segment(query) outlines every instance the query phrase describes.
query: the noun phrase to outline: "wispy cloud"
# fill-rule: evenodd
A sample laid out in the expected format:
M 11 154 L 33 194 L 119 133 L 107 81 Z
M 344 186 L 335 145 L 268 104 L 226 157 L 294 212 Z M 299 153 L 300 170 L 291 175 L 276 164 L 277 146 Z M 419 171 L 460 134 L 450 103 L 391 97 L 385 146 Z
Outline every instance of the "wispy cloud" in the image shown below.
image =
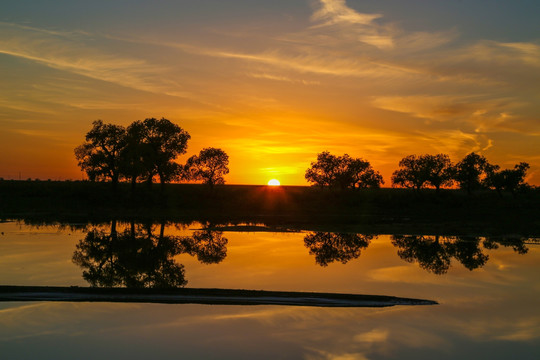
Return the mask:
M 181 92 L 163 81 L 166 77 L 163 69 L 149 63 L 143 59 L 126 57 L 115 53 L 108 53 L 91 45 L 92 37 L 80 32 L 63 32 L 46 30 L 4 22 L 0 24 L 0 53 L 40 63 L 53 68 L 66 71 L 94 79 L 113 83 L 133 89 L 176 96 L 184 96 Z
M 129 116 L 150 110 L 162 112 L 179 119 L 187 118 L 193 132 L 217 142 L 226 136 L 232 156 L 265 157 L 264 168 L 285 168 L 287 163 L 272 165 L 272 157 L 286 157 L 291 164 L 307 163 L 323 150 L 365 157 L 375 165 L 392 166 L 407 152 L 445 152 L 457 157 L 469 151 L 491 151 L 503 145 L 523 144 L 521 154 L 540 136 L 537 101 L 540 94 L 540 44 L 536 41 L 469 40 L 460 28 L 428 28 L 409 31 L 405 23 L 395 23 L 382 11 L 367 11 L 363 3 L 343 0 L 312 0 L 313 8 L 303 15 L 292 15 L 277 25 L 242 32 L 237 25 L 215 25 L 215 32 L 210 35 L 198 24 L 189 33 L 163 34 L 159 31 L 99 34 L 81 31 L 64 31 L 0 22 L 0 53 L 19 59 L 18 65 L 48 76 L 19 84 L 19 93 L 0 89 L 3 118 L 32 119 L 50 117 L 65 110 L 84 113 L 88 117 L 101 113 L 117 115 L 125 108 Z M 497 152 L 500 158 L 509 159 L 511 150 Z M 64 115 L 63 124 L 68 124 L 70 115 Z M 24 129 L 10 122 L 8 127 Z M 26 132 L 27 137 L 41 135 Z
M 313 19 L 316 21 L 323 21 L 325 25 L 331 24 L 342 23 L 354 24 L 369 25 L 376 19 L 383 16 L 379 14 L 364 14 L 356 11 L 347 6 L 345 0 L 319 0 L 321 7 L 313 15 Z
M 293 79 L 289 77 L 281 75 L 279 75 L 268 73 L 248 73 L 247 75 L 251 77 L 256 79 L 260 79 L 285 82 L 294 83 L 300 83 L 306 85 L 320 85 L 320 81 L 316 81 L 297 79 Z
M 319 0 L 320 6 L 318 10 L 313 14 L 312 19 L 316 24 L 311 29 L 324 28 L 331 28 L 338 32 L 340 36 L 353 36 L 357 41 L 374 46 L 381 49 L 386 49 L 394 47 L 394 40 L 390 32 L 374 23 L 374 20 L 381 18 L 382 14 L 373 14 L 361 13 L 349 7 L 344 0 Z
M 467 52 L 464 56 L 468 55 L 471 59 L 475 59 L 480 62 L 484 62 L 489 61 L 498 65 L 515 64 L 521 63 L 522 64 L 536 67 L 540 67 L 540 45 L 533 43 L 528 43 L 524 42 L 518 43 L 510 43 L 491 41 L 483 41 L 468 48 L 467 47 Z

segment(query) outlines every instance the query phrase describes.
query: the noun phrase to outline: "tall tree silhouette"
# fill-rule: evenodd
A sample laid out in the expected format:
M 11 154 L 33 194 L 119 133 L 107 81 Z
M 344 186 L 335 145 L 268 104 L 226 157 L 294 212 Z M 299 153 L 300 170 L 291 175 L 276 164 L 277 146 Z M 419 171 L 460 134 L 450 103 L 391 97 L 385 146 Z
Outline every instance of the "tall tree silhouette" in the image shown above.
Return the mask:
M 152 177 L 152 171 L 153 167 L 150 163 L 152 157 L 151 154 L 152 151 L 150 147 L 147 143 L 142 142 L 145 130 L 143 126 L 140 123 L 136 125 L 132 124 L 127 128 L 125 145 L 121 153 L 121 160 L 120 167 L 122 176 L 130 181 L 133 192 L 134 191 L 136 184 L 139 180 L 145 180 Z
M 427 181 L 431 186 L 435 187 L 437 191 L 443 186 L 451 186 L 453 183 L 454 167 L 448 155 L 444 154 L 440 154 L 432 155 L 427 154 L 422 157 L 424 165 L 428 170 L 427 173 Z
M 148 183 L 152 183 L 154 176 L 158 176 L 162 187 L 166 183 L 180 176 L 181 168 L 175 161 L 178 156 L 185 153 L 187 148 L 187 142 L 191 138 L 189 134 L 179 126 L 164 118 L 159 120 L 154 118 L 148 118 L 142 121 L 136 121 L 127 128 L 128 138 L 133 138 L 138 139 L 138 150 L 134 151 L 141 159 L 144 166 L 144 174 Z
M 502 190 L 510 192 L 515 195 L 518 189 L 526 186 L 525 179 L 527 171 L 530 167 L 528 163 L 521 162 L 512 169 L 499 170 L 499 166 L 495 165 L 488 168 L 485 182 L 486 186 L 496 190 L 501 195 Z
M 86 142 L 75 148 L 75 155 L 82 170 L 86 172 L 91 181 L 99 180 L 110 179 L 114 188 L 116 188 L 120 176 L 121 166 L 121 153 L 125 145 L 126 131 L 124 127 L 111 124 L 105 124 L 100 120 L 93 121 L 93 127 L 86 135 Z
M 339 261 L 344 264 L 353 259 L 358 258 L 361 254 L 361 250 L 367 248 L 374 236 L 368 235 L 345 233 L 315 232 L 305 236 L 304 241 L 305 246 L 309 249 L 309 253 L 315 256 L 316 263 L 324 267 L 335 261 Z
M 384 182 L 381 175 L 373 169 L 368 161 L 358 158 L 353 158 L 346 154 L 342 156 L 335 156 L 325 151 L 317 155 L 317 160 L 311 163 L 311 166 L 305 171 L 305 179 L 309 182 L 315 185 L 325 187 L 335 187 L 343 189 L 348 188 L 363 188 L 367 187 L 376 188 L 380 187 Z
M 213 188 L 217 184 L 224 184 L 225 182 L 224 175 L 228 174 L 229 170 L 228 166 L 229 162 L 229 157 L 222 149 L 210 147 L 212 148 L 206 148 L 200 151 L 199 155 L 194 155 L 187 160 L 184 173 L 186 178 L 193 180 L 202 180 L 204 184 L 206 184 Z
M 345 154 L 344 157 L 347 164 L 346 177 L 350 178 L 349 179 L 349 186 L 353 188 L 379 188 L 384 182 L 382 177 L 379 172 L 375 171 L 371 166 L 369 162 L 360 158 L 348 158 L 348 154 Z
M 305 176 L 306 180 L 309 182 L 319 186 L 337 186 L 345 187 L 349 184 L 339 180 L 346 171 L 346 165 L 341 157 L 333 155 L 326 151 L 325 151 L 317 155 L 317 161 L 311 163 L 311 167 L 306 171 Z
M 484 156 L 472 152 L 464 157 L 461 161 L 456 164 L 455 171 L 455 179 L 458 183 L 461 189 L 465 189 L 470 194 L 475 190 L 484 187 L 486 178 L 493 165 L 490 164 Z
M 447 186 L 452 184 L 453 168 L 452 164 L 448 155 L 444 154 L 431 155 L 427 154 L 418 156 L 414 155 L 410 155 L 403 158 L 399 163 L 400 168 L 393 173 L 392 178 L 392 182 L 394 186 L 398 186 L 414 188 L 418 190 L 425 186 L 432 186 L 439 190 L 441 186 Z

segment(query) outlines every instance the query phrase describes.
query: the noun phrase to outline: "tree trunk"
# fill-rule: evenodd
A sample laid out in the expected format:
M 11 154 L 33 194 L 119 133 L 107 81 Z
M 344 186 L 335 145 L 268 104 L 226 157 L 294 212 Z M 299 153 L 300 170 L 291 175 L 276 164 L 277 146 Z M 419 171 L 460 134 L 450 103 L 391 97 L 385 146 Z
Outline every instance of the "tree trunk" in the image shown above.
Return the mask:
M 135 192 L 136 184 L 136 176 L 132 176 L 131 179 L 131 190 L 132 196 Z
M 160 193 L 163 194 L 165 186 L 165 182 L 161 176 L 160 178 Z
M 114 191 L 116 191 L 118 187 L 118 175 L 113 175 L 111 178 L 112 187 Z

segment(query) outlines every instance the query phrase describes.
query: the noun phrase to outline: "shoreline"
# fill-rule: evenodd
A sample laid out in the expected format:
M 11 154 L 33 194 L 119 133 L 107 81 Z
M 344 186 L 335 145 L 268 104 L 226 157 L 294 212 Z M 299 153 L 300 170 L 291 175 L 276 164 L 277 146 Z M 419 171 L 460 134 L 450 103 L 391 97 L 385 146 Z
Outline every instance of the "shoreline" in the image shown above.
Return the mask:
M 158 186 L 148 188 L 140 186 L 132 194 L 129 184 L 120 184 L 118 191 L 113 191 L 109 183 L 25 181 L 0 181 L 0 219 L 22 220 L 29 223 L 51 222 L 78 223 L 106 222 L 112 220 L 146 222 L 200 222 L 211 227 L 219 225 L 260 224 L 273 228 L 302 230 L 346 229 L 351 232 L 408 234 L 417 233 L 504 235 L 540 236 L 540 189 L 532 189 L 515 197 L 507 194 L 501 197 L 494 191 L 479 191 L 470 195 L 463 191 L 454 189 L 444 189 L 439 192 L 427 188 L 419 192 L 409 189 L 390 188 L 349 190 L 339 190 L 292 186 L 219 185 L 212 189 L 200 184 L 166 184 L 163 194 Z
M 397 297 L 393 296 L 306 292 L 272 291 L 256 290 L 192 288 L 162 289 L 151 289 L 147 288 L 139 289 L 115 288 L 27 286 L 8 286 L 2 285 L 0 289 L 0 302 L 39 301 L 80 302 L 105 302 L 138 303 L 181 304 L 232 305 L 271 305 L 325 307 L 386 307 L 400 305 L 437 305 L 437 301 L 429 300 Z

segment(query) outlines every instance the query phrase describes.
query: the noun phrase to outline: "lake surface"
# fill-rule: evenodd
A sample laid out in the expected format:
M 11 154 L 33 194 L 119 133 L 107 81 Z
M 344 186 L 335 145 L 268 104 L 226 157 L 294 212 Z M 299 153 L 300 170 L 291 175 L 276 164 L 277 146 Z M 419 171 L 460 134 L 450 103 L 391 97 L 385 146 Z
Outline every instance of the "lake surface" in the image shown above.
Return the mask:
M 101 303 L 0 302 L 0 353 L 4 359 L 187 358 L 222 359 L 471 359 L 540 359 L 540 246 L 537 239 L 435 236 L 372 235 L 305 232 L 265 232 L 250 228 L 239 228 L 229 228 L 225 231 L 204 230 L 201 224 L 158 224 L 150 225 L 113 222 L 96 226 L 83 224 L 32 226 L 14 222 L 0 223 L 0 285 L 97 286 L 161 286 L 187 283 L 186 287 L 330 292 L 387 295 L 436 300 L 439 306 L 401 306 L 385 308 L 331 308 L 267 306 L 181 305 Z

